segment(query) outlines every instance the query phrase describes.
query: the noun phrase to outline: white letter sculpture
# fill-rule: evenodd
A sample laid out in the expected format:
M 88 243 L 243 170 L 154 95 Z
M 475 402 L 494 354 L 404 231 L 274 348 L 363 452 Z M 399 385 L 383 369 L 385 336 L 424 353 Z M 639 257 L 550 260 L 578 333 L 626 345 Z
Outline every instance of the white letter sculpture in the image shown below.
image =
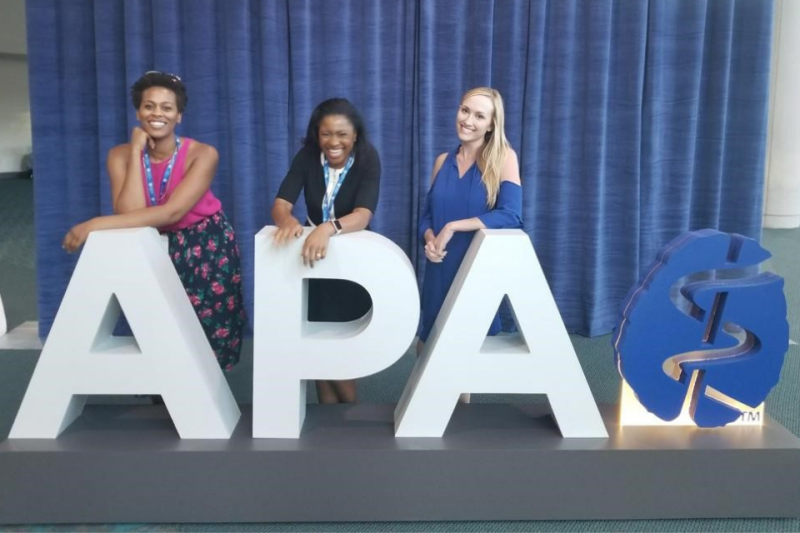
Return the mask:
M 94 232 L 90 235 L 76 267 L 11 431 L 9 438 L 56 438 L 82 411 L 87 395 L 108 394 L 161 394 L 181 438 L 225 439 L 230 437 L 240 416 L 240 412 L 185 291 L 156 231 L 151 228 Z M 120 314 L 121 307 L 135 337 L 116 337 L 111 334 Z
M 403 251 L 386 238 L 367 230 L 331 238 L 327 256 L 310 268 L 303 265 L 301 255 L 303 241 L 310 232 L 307 228 L 303 237 L 279 247 L 271 243 L 275 227 L 267 226 L 255 236 L 255 311 L 253 421 L 253 438 L 299 438 L 306 411 L 306 379 L 340 380 L 357 378 L 373 374 L 391 365 L 405 353 L 413 341 L 419 318 L 419 295 L 413 268 Z M 347 323 L 308 322 L 307 317 L 307 282 L 308 278 L 330 278 L 351 280 L 363 286 L 372 298 L 373 308 L 363 318 Z
M 443 435 L 460 393 L 546 393 L 563 437 L 606 438 L 607 432 L 528 236 L 520 230 L 482 230 L 476 234 L 439 313 L 422 354 L 416 364 L 395 412 L 396 437 L 439 437 Z M 505 294 L 509 296 L 521 337 L 487 337 L 488 328 Z

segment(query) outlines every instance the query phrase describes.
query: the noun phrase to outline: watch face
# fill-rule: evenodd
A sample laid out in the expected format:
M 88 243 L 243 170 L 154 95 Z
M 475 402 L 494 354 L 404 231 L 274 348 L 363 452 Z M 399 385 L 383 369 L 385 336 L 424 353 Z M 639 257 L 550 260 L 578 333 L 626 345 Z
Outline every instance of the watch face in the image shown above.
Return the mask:
M 334 225 L 338 234 L 340 232 L 342 231 L 342 226 L 339 220 L 334 220 Z

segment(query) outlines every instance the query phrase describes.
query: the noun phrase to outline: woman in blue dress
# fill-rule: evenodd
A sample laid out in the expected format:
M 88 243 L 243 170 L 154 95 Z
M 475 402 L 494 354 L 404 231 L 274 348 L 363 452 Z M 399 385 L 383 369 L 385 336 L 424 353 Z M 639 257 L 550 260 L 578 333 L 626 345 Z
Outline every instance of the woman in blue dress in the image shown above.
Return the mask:
M 422 291 L 422 320 L 419 332 L 419 350 L 426 341 L 447 294 L 476 231 L 482 229 L 521 228 L 522 193 L 517 156 L 506 139 L 504 128 L 504 110 L 502 98 L 498 91 L 484 86 L 467 91 L 462 98 L 456 117 L 456 131 L 461 144 L 452 151 L 441 154 L 436 160 L 432 174 L 432 181 L 419 227 L 419 233 L 427 260 Z M 499 316 L 495 316 L 487 334 L 494 335 L 501 331 Z

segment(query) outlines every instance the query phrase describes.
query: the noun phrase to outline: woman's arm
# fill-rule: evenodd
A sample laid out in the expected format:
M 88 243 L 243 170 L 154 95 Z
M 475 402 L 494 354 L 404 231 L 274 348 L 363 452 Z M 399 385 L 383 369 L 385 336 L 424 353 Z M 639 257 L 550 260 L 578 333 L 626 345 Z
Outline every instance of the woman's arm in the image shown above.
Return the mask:
M 142 152 L 152 141 L 148 135 L 139 127 L 135 127 L 132 132 L 130 143 L 114 147 L 109 152 L 107 160 L 107 168 L 111 185 L 112 205 L 115 213 L 124 213 L 147 206 L 141 176 L 141 160 Z
M 372 217 L 377 204 L 380 184 L 381 166 L 378 154 L 371 146 L 366 145 L 363 151 L 357 155 L 363 163 L 358 189 L 355 198 L 355 206 L 352 212 L 337 219 L 341 225 L 343 233 L 366 229 Z M 313 267 L 314 261 L 322 259 L 326 257 L 330 237 L 337 233 L 333 222 L 329 221 L 318 226 L 309 234 L 304 243 L 302 254 L 304 263 Z
M 373 213 L 369 209 L 361 207 L 356 207 L 352 213 L 337 219 L 340 223 L 342 227 L 341 233 L 348 233 L 366 229 L 370 223 Z M 335 227 L 331 221 L 326 224 L 330 227 L 331 235 L 335 234 Z
M 156 206 L 138 209 L 122 214 L 96 217 L 72 227 L 63 240 L 61 247 L 71 253 L 77 251 L 85 242 L 91 232 L 101 230 L 152 226 L 157 227 L 164 225 L 168 217 L 168 211 L 166 206 Z
M 273 235 L 273 243 L 277 245 L 281 245 L 288 241 L 290 237 L 300 238 L 303 233 L 303 228 L 299 221 L 292 214 L 293 204 L 281 198 L 276 198 L 274 202 L 271 214 L 273 221 L 278 228 Z
M 144 226 L 161 227 L 177 223 L 200 199 L 209 189 L 218 165 L 218 153 L 213 147 L 200 143 L 195 143 L 188 149 L 186 174 L 164 205 L 138 208 L 121 214 L 97 217 L 73 227 L 63 240 L 63 247 L 71 252 L 81 247 L 91 231 L 110 229 L 119 229 Z
M 307 175 L 309 171 L 309 160 L 318 165 L 319 153 L 304 147 L 295 154 L 290 167 L 279 188 L 271 212 L 272 220 L 278 228 L 273 235 L 273 244 L 281 245 L 288 241 L 290 237 L 298 238 L 303 235 L 303 228 L 299 221 L 292 214 L 292 209 L 305 185 Z
M 437 157 L 431 174 L 429 191 L 426 197 L 424 211 L 420 219 L 418 228 L 419 238 L 423 241 L 424 251 L 428 260 L 437 263 L 441 262 L 445 254 L 440 254 L 436 252 L 435 245 L 436 236 L 432 228 L 431 204 L 430 189 L 432 189 L 435 179 L 444 163 L 448 154 L 443 152 Z
M 490 228 L 498 229 L 503 228 L 516 228 L 521 227 L 521 191 L 507 188 L 510 186 L 520 188 L 521 184 L 517 155 L 513 150 L 509 149 L 503 168 L 500 188 L 495 206 L 492 210 L 478 217 L 448 222 L 436 238 L 434 244 L 436 251 L 440 254 L 444 253 L 447 244 L 455 232 L 467 232 Z M 504 182 L 508 182 L 509 185 L 503 186 Z

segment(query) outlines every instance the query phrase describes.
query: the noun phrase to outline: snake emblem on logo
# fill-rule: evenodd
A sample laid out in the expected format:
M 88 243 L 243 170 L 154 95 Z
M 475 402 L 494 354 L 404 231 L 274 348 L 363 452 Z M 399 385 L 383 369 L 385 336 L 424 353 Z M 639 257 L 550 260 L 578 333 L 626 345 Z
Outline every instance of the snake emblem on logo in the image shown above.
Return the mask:
M 750 274 L 771 255 L 753 239 L 707 229 L 687 233 L 665 246 L 638 284 L 631 289 L 623 305 L 621 320 L 612 339 L 618 370 L 646 409 L 663 420 L 673 420 L 680 414 L 686 398 L 690 394 L 689 414 L 699 427 L 718 427 L 734 421 L 744 412 L 761 404 L 778 381 L 788 345 L 788 327 L 782 278 L 772 273 Z

